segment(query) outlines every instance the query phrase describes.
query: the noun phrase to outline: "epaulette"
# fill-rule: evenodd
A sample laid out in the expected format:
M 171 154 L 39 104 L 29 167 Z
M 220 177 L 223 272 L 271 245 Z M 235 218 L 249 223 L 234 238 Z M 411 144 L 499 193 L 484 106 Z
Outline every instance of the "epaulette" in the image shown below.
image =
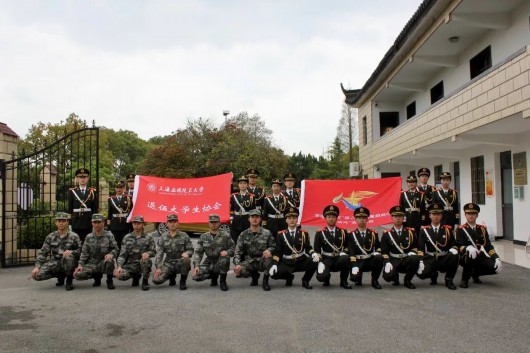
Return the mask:
M 459 226 L 459 229 L 463 229 L 466 228 L 467 224 L 468 223 L 464 224 L 463 224 Z
M 286 232 L 286 230 L 282 230 L 277 233 L 277 234 L 281 234 Z
M 451 229 L 452 227 L 449 225 L 443 225 L 443 227 L 447 229 Z
M 324 231 L 328 228 L 325 227 L 320 228 L 322 229 L 316 230 L 319 231 Z
M 77 187 L 73 187 L 68 189 L 70 190 L 68 191 L 73 190 L 77 189 Z
M 96 188 L 92 187 L 90 187 L 89 190 L 96 191 Z
M 234 192 L 236 193 L 232 193 L 231 196 L 239 194 L 239 192 Z
M 255 197 L 255 194 L 249 192 L 248 194 L 250 195 L 248 196 Z
M 406 230 L 415 230 L 415 228 L 411 227 L 405 227 Z
M 422 226 L 421 229 L 430 229 L 431 227 L 431 225 L 425 225 L 427 226 Z
M 308 230 L 304 229 L 300 229 L 301 233 L 302 232 L 308 233 Z
M 487 229 L 487 227 L 483 225 L 479 224 L 476 225 L 478 228 Z
M 302 189 L 298 188 L 293 189 L 297 191 L 297 192 L 301 192 L 301 190 Z
M 392 228 L 388 228 L 390 229 L 386 229 L 384 232 L 384 233 L 388 233 L 391 232 Z

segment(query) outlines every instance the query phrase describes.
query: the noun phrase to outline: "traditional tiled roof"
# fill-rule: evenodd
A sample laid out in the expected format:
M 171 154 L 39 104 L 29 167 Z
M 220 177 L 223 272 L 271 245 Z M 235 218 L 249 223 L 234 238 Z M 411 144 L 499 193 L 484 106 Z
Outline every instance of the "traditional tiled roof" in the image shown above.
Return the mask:
M 12 136 L 15 137 L 19 137 L 15 132 L 4 123 L 0 122 L 0 132 L 6 135 Z

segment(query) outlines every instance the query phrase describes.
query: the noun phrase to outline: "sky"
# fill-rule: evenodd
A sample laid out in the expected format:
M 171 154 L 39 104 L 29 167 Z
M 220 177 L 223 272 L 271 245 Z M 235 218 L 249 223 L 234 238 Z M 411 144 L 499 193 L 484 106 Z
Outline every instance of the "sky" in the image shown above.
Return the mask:
M 208 118 L 219 126 L 224 122 L 223 111 L 228 110 L 232 116 L 244 111 L 250 115 L 259 114 L 273 133 L 273 144 L 288 154 L 298 153 L 323 155 L 335 137 L 344 98 L 340 85 L 353 89 L 362 87 L 423 0 L 326 0 L 254 1 L 172 0 L 54 1 L 0 0 L 0 119 L 24 139 L 32 124 L 64 121 L 72 112 L 99 126 L 134 131 L 143 139 L 170 133 L 184 127 L 189 119 Z

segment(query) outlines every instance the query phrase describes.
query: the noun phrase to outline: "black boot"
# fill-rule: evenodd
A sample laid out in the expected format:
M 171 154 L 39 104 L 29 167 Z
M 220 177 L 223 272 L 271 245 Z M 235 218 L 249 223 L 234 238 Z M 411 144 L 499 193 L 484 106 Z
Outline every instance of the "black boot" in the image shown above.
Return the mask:
M 302 286 L 306 289 L 313 289 L 312 285 L 308 282 L 310 281 L 302 280 Z
M 348 280 L 345 280 L 341 279 L 340 283 L 340 287 L 344 288 L 345 289 L 350 289 L 354 288 L 346 281 Z
M 258 284 L 258 282 L 260 275 L 258 272 L 252 274 L 252 280 L 250 285 L 253 286 L 257 286 Z
M 93 287 L 97 287 L 101 286 L 101 283 L 102 275 L 98 273 L 93 275 L 94 280 Z
M 431 279 L 430 281 L 430 285 L 437 285 L 438 272 L 436 271 L 432 273 L 430 279 Z
M 176 284 L 176 274 L 174 274 L 170 276 L 169 279 L 169 286 L 175 286 Z
M 405 287 L 409 288 L 410 289 L 416 289 L 416 288 L 414 284 L 413 285 L 410 279 L 405 279 L 404 282 Z
M 460 283 L 460 288 L 468 288 L 468 284 L 469 280 L 462 279 Z
M 479 276 L 475 275 L 471 278 L 473 279 L 473 283 L 480 284 L 484 283 L 480 280 Z
M 139 282 L 141 275 L 137 274 L 133 274 L 132 277 L 132 287 L 136 287 L 139 286 Z
M 70 276 L 66 276 L 66 288 L 65 286 L 66 291 L 70 291 L 74 289 L 73 282 L 73 275 L 68 275 Z
M 57 283 L 55 285 L 58 287 L 63 286 L 65 281 L 65 275 L 63 274 L 59 274 L 57 277 Z
M 181 275 L 180 282 L 179 286 L 180 290 L 186 290 L 187 288 L 186 282 L 187 278 L 187 275 Z
M 378 289 L 382 289 L 382 288 L 377 279 L 372 279 L 371 284 L 373 288 Z
M 291 274 L 289 278 L 287 278 L 285 285 L 285 286 L 289 287 L 293 285 L 293 283 L 294 275 Z
M 325 287 L 329 287 L 330 285 L 330 278 L 328 278 L 323 282 L 323 286 Z
M 150 277 L 146 276 L 143 276 L 142 283 L 142 290 L 145 291 L 149 290 L 149 283 L 148 278 Z
M 355 286 L 362 286 L 362 274 L 361 272 L 355 277 L 355 281 L 353 277 L 354 276 L 350 276 L 350 279 L 353 283 L 354 281 Z
M 211 277 L 211 281 L 210 286 L 214 287 L 217 286 L 218 286 L 218 275 L 212 275 Z
M 113 283 L 113 275 L 111 274 L 107 274 L 107 281 L 106 279 L 107 288 L 110 290 L 114 290 L 115 288 L 114 284 Z
M 400 284 L 399 280 L 399 276 L 396 272 L 396 274 L 392 281 L 392 285 L 395 286 L 399 286 Z
M 269 278 L 269 276 L 268 275 L 264 275 L 262 283 L 262 287 L 264 291 L 270 291 L 271 289 L 268 282 Z
M 451 290 L 455 290 L 457 289 L 455 285 L 454 284 L 452 279 L 445 279 L 445 284 L 447 288 Z
M 227 276 L 226 274 L 221 274 L 220 277 L 220 289 L 223 291 L 228 291 L 228 288 L 226 280 Z

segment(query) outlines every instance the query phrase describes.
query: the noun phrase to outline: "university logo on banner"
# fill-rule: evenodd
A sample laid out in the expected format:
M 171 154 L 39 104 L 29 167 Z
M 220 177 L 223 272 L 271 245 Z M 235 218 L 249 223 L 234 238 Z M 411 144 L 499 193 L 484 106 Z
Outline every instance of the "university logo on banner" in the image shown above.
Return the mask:
M 222 222 L 229 221 L 230 206 L 229 201 L 231 193 L 232 173 L 229 173 L 210 177 L 182 179 L 164 178 L 136 175 L 135 180 L 135 186 L 133 200 L 134 206 L 128 218 L 129 222 L 134 216 L 143 215 L 146 222 L 165 222 L 168 214 L 174 213 L 178 214 L 179 223 L 207 223 L 209 214 L 214 213 L 219 214 Z
M 370 211 L 370 216 L 368 222 L 369 227 L 381 226 L 392 222 L 389 212 L 390 208 L 399 203 L 402 182 L 401 177 L 391 177 L 393 178 L 350 180 L 302 180 L 301 213 L 300 224 L 307 226 L 325 226 L 326 224 L 323 214 L 324 207 L 328 205 L 335 205 L 341 212 L 337 222 L 337 226 L 345 228 L 357 226 L 353 214 L 354 210 L 360 207 L 367 207 Z

